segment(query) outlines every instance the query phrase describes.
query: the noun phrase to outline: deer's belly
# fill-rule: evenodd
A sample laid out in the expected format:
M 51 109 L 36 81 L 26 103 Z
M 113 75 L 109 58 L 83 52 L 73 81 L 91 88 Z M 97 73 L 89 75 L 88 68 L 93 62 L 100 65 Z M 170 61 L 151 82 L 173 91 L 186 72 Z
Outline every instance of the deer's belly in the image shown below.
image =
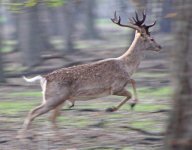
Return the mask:
M 108 88 L 91 88 L 87 89 L 89 88 L 83 88 L 85 89 L 81 89 L 75 92 L 70 98 L 72 100 L 87 100 L 94 99 L 107 96 L 110 95 L 110 89 Z

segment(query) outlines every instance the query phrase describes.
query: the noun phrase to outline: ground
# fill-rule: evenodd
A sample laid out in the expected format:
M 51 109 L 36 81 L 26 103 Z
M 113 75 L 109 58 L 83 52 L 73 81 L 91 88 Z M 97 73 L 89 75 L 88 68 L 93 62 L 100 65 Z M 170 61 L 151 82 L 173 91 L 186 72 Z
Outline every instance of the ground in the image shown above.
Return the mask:
M 61 115 L 58 119 L 59 130 L 53 131 L 47 118 L 49 114 L 47 114 L 36 119 L 33 123 L 32 128 L 29 132 L 32 136 L 31 138 L 23 139 L 16 139 L 17 133 L 21 127 L 24 120 L 29 110 L 40 104 L 41 100 L 41 91 L 39 83 L 30 84 L 25 82 L 20 78 L 9 78 L 7 84 L 0 86 L 0 134 L 0 150 L 53 150 L 147 150 L 163 150 L 163 140 L 170 107 L 169 105 L 171 92 L 169 72 L 167 60 L 168 56 L 166 51 L 158 53 L 148 53 L 147 56 L 142 63 L 139 70 L 133 77 L 136 80 L 139 98 L 139 103 L 132 111 L 128 103 L 124 105 L 121 109 L 115 112 L 105 112 L 106 108 L 117 105 L 123 97 L 112 96 L 89 101 L 85 101 L 77 102 L 74 108 L 68 109 L 70 104 L 66 104 L 63 109 Z M 117 56 L 124 52 L 120 47 L 111 48 L 115 45 L 108 45 L 108 47 L 102 50 L 98 50 L 99 46 L 94 49 L 89 49 L 89 45 L 81 44 L 81 47 L 87 50 L 86 52 L 81 50 L 76 53 L 72 53 L 66 56 L 74 61 L 85 60 L 90 61 L 93 59 L 107 58 Z M 23 69 L 17 63 L 18 54 L 17 52 L 13 54 L 8 54 L 7 58 L 8 62 L 14 57 L 15 62 L 8 63 L 7 67 L 11 70 L 11 66 L 18 67 L 17 72 Z M 44 61 L 42 66 L 34 68 L 37 69 L 53 66 L 49 64 L 58 64 L 53 67 L 58 67 L 63 61 L 60 59 Z M 96 42 L 92 42 L 90 47 L 99 44 Z M 164 38 L 162 42 L 166 42 L 166 38 Z M 129 90 L 132 91 L 132 90 L 129 86 Z

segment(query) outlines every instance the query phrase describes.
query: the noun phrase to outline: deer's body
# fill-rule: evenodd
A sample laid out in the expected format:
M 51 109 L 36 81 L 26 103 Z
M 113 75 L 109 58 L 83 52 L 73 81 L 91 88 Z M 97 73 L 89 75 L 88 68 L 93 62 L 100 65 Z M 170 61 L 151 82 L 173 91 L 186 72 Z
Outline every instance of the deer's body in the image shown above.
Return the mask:
M 81 100 L 88 100 L 97 98 L 105 96 L 112 95 L 117 91 L 120 90 L 126 86 L 132 75 L 137 69 L 143 57 L 143 53 L 141 50 L 144 48 L 141 41 L 139 41 L 139 33 L 136 34 L 135 40 L 129 49 L 121 56 L 117 58 L 111 58 L 92 63 L 75 66 L 67 68 L 63 68 L 55 71 L 44 76 L 43 76 L 47 81 L 47 88 L 52 87 L 58 88 L 57 92 L 58 90 L 62 92 L 63 87 L 68 87 L 68 92 L 70 93 L 68 97 L 68 101 Z
M 138 50 L 128 50 L 125 54 L 120 57 L 107 59 L 92 63 L 88 64 L 85 64 L 67 68 L 62 68 L 44 76 L 43 76 L 47 81 L 47 89 L 55 87 L 62 93 L 65 91 L 62 91 L 63 87 L 67 87 L 69 93 L 68 100 L 74 101 L 75 100 L 88 100 L 105 96 L 112 95 L 117 91 L 120 90 L 126 86 L 128 82 L 131 78 L 131 76 L 137 69 L 141 60 L 142 56 L 141 52 Z
M 125 88 L 129 82 L 131 83 L 134 90 L 135 104 L 137 101 L 137 97 L 135 85 L 131 77 L 133 73 L 137 70 L 143 56 L 143 51 L 147 49 L 157 51 L 160 49 L 160 46 L 153 41 L 155 40 L 151 40 L 147 42 L 143 38 L 143 33 L 138 26 L 132 24 L 131 28 L 134 28 L 139 31 L 136 31 L 134 40 L 130 47 L 124 54 L 117 58 L 111 58 L 89 64 L 85 64 L 67 68 L 63 68 L 43 76 L 40 76 L 30 79 L 25 78 L 28 82 L 32 82 L 36 80 L 40 80 L 43 92 L 43 103 L 39 106 L 34 109 L 30 112 L 28 117 L 24 123 L 24 129 L 28 129 L 29 125 L 34 118 L 47 112 L 53 109 L 53 113 L 50 119 L 54 123 L 57 116 L 61 108 L 63 103 L 67 100 L 72 102 L 73 105 L 76 100 L 88 100 L 106 96 L 111 95 L 125 96 L 126 98 L 116 107 L 108 109 L 109 111 L 113 111 L 117 110 L 126 102 L 132 97 L 131 93 Z M 120 21 L 112 20 L 115 23 L 120 25 Z M 115 14 L 115 19 L 117 19 L 116 16 Z
M 73 67 L 61 69 L 45 76 L 45 77 L 48 82 L 47 86 L 53 86 L 50 84 L 55 84 L 60 87 L 60 89 L 67 86 L 69 90 L 69 95 L 68 100 L 84 100 L 96 98 L 109 95 L 112 93 L 112 87 L 114 83 L 115 85 L 115 80 L 117 80 L 120 78 L 128 80 L 128 74 L 123 68 L 123 63 L 117 59 L 113 58 L 88 64 L 84 65 L 75 66 Z

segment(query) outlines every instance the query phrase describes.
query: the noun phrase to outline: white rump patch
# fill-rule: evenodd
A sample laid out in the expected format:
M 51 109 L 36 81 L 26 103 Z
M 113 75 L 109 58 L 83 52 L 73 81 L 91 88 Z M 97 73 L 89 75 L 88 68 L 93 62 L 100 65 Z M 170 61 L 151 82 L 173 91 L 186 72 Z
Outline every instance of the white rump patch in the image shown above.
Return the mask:
M 44 78 L 43 77 L 40 81 L 40 83 L 42 90 L 43 99 L 43 103 L 45 103 L 46 102 L 45 95 L 47 83 L 47 80 Z
M 43 99 L 43 103 L 47 102 L 45 100 L 45 95 L 47 83 L 47 80 L 43 77 L 39 75 L 37 76 L 36 76 L 32 78 L 25 78 L 27 77 L 23 76 L 23 79 L 28 82 L 34 82 L 38 80 L 40 80 L 40 84 L 42 89 Z

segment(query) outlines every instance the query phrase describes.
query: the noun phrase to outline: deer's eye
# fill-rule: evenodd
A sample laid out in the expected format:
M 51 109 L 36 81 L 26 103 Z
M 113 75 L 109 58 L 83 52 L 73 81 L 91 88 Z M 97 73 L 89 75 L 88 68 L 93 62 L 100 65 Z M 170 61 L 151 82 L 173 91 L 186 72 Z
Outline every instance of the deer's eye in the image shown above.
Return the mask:
M 151 39 L 151 41 L 154 41 L 154 39 Z

